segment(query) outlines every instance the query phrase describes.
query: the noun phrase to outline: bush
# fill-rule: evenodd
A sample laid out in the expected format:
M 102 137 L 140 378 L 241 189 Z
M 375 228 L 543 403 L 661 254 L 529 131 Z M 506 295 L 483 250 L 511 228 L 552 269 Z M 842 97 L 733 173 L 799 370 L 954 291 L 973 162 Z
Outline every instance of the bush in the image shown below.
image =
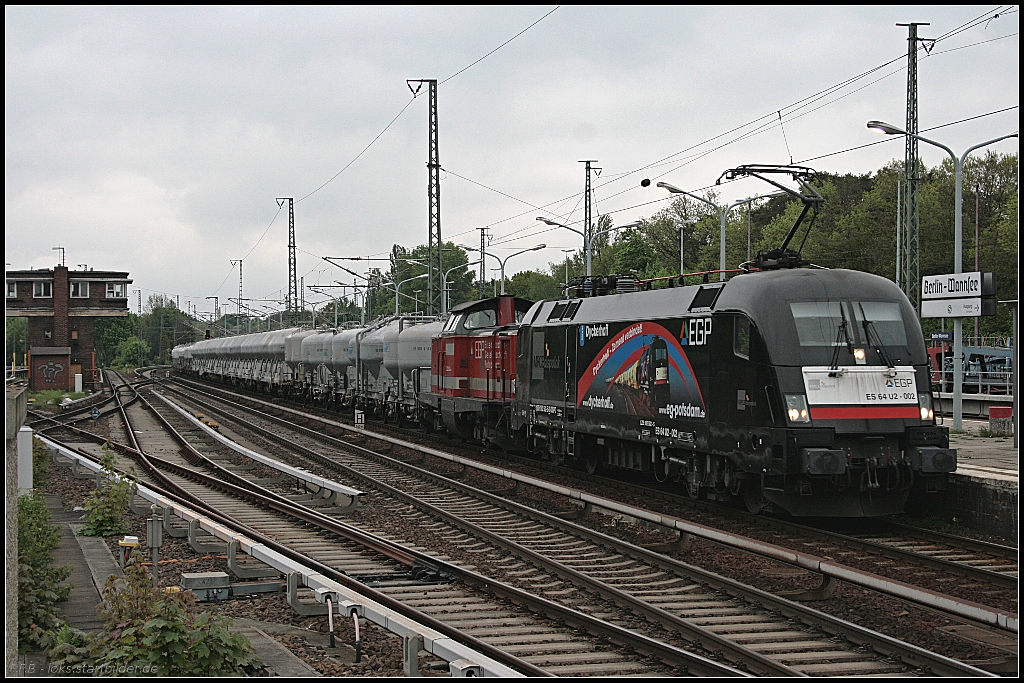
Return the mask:
M 62 623 L 57 615 L 56 603 L 66 600 L 71 590 L 71 585 L 59 585 L 71 575 L 71 566 L 53 567 L 52 554 L 59 544 L 59 534 L 56 527 L 50 524 L 51 515 L 41 494 L 33 492 L 18 498 L 18 594 L 19 652 L 23 653 L 35 649 L 49 646 L 53 631 L 59 628 Z
M 47 485 L 48 479 L 50 456 L 49 448 L 37 439 L 33 439 L 33 487 L 43 487 Z
M 85 672 L 76 670 L 92 665 L 91 639 L 87 633 L 64 624 L 53 633 L 52 640 L 52 646 L 47 654 L 52 672 L 54 668 L 62 673 L 68 669 L 72 673 Z
M 122 519 L 126 511 L 130 500 L 137 490 L 136 483 L 119 475 L 116 470 L 116 456 L 104 445 L 101 461 L 104 473 L 109 477 L 114 477 L 113 482 L 94 491 L 85 502 L 88 522 L 81 530 L 79 534 L 89 536 L 109 536 L 123 533 L 128 530 Z
M 142 555 L 136 550 L 126 571 L 123 587 L 112 576 L 103 590 L 103 601 L 100 612 L 106 622 L 103 634 L 93 640 L 91 647 L 97 666 L 112 671 L 133 667 L 140 672 L 150 671 L 162 675 L 244 675 L 254 673 L 263 667 L 245 636 L 229 633 L 231 620 L 210 612 L 198 613 L 196 596 L 190 592 L 164 592 L 152 588 L 149 572 L 141 565 Z

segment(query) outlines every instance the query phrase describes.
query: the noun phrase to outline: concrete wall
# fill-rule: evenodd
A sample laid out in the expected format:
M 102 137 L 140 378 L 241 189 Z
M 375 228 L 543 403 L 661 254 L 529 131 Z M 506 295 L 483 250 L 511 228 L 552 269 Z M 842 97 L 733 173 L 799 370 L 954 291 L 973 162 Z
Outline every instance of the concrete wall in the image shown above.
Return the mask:
M 953 503 L 953 515 L 961 524 L 982 532 L 1000 536 L 1010 539 L 1016 539 L 1018 531 L 1018 484 L 1016 480 L 989 478 L 961 475 L 952 475 L 950 485 L 949 498 Z

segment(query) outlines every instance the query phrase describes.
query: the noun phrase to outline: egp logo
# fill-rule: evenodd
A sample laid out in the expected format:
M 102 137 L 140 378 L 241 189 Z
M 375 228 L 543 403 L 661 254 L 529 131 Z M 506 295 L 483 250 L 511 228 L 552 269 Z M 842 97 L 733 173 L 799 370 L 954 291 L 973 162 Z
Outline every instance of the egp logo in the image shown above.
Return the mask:
M 908 378 L 902 378 L 899 377 L 895 378 L 886 378 L 885 383 L 886 388 L 892 388 L 907 387 L 911 386 L 911 380 Z

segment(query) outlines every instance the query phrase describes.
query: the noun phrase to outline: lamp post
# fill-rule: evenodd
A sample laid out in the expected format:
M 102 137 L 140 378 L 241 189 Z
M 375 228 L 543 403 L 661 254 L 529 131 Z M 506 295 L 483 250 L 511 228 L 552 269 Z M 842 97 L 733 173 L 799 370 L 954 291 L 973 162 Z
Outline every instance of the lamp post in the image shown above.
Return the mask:
M 500 264 L 501 289 L 500 294 L 505 296 L 505 265 L 508 260 L 515 256 L 528 252 L 541 250 L 546 248 L 546 244 L 539 244 L 539 245 L 513 253 L 508 256 L 504 259 L 498 259 Z
M 312 323 L 313 329 L 317 329 L 317 321 L 316 317 L 315 308 L 319 305 L 328 303 L 328 301 L 321 302 L 311 303 L 310 302 L 312 318 Z
M 915 134 L 911 134 L 904 130 L 881 121 L 868 121 L 867 127 L 887 135 L 910 135 L 918 140 L 940 148 L 948 153 L 953 162 L 955 177 L 955 197 L 954 220 L 955 231 L 954 248 L 954 274 L 962 274 L 962 169 L 966 158 L 975 150 L 1006 139 L 1019 137 L 1017 133 L 1009 134 L 977 144 L 969 148 L 959 157 L 946 145 Z M 963 380 L 962 347 L 963 321 L 962 317 L 955 317 L 954 322 L 953 372 L 954 376 L 953 417 L 953 431 L 962 431 L 962 388 Z
M 683 194 L 706 204 L 715 209 L 720 220 L 720 281 L 725 281 L 726 259 L 726 222 L 730 211 L 735 208 L 764 197 L 759 195 L 737 201 L 727 206 L 720 206 L 707 199 L 664 182 L 658 182 L 657 187 L 665 189 L 674 194 Z
M 614 230 L 624 229 L 638 226 L 641 222 L 637 221 L 624 225 L 618 226 L 614 226 L 593 234 L 589 236 L 584 232 L 575 228 L 556 222 L 544 217 L 537 217 L 537 220 L 552 226 L 567 229 L 576 233 L 583 237 L 584 243 L 584 249 L 586 253 L 586 273 L 587 277 L 592 276 L 592 248 L 593 240 L 598 237 Z
M 685 274 L 684 257 L 684 252 L 685 244 L 684 237 L 685 229 L 694 225 L 696 221 L 681 221 L 680 228 L 680 275 Z
M 463 265 L 455 266 L 442 273 L 442 315 L 446 314 L 449 307 L 448 302 L 449 297 L 448 292 L 448 274 L 459 268 L 472 266 L 480 263 L 480 259 Z
M 486 257 L 489 256 L 496 259 L 496 257 L 492 254 L 487 253 L 483 247 L 484 243 L 483 237 L 481 237 L 481 246 L 479 248 L 461 244 L 457 246 L 467 251 L 474 251 L 480 253 L 481 257 L 477 263 L 481 263 L 485 264 L 481 268 L 480 276 L 479 291 L 481 298 L 484 292 L 483 287 L 484 273 Z
M 395 284 L 395 316 L 399 316 L 399 305 L 400 287 L 408 282 L 428 277 L 428 273 L 424 273 L 393 284 Z
M 219 296 L 206 296 L 206 300 L 213 299 L 215 303 L 214 315 L 216 320 L 219 320 L 220 316 Z

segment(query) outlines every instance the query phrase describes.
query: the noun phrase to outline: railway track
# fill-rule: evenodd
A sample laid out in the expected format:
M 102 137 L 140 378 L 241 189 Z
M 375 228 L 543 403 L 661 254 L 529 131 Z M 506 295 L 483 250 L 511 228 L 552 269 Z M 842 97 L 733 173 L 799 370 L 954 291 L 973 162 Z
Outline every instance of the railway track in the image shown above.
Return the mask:
M 702 646 L 720 651 L 727 661 L 737 661 L 746 649 L 772 664 L 764 673 L 803 675 L 926 673 L 956 675 L 980 671 L 941 657 L 653 552 L 544 513 L 337 438 L 263 414 L 218 400 L 216 407 L 209 397 L 174 389 L 196 409 L 213 412 L 233 430 L 257 441 L 268 440 L 323 467 L 361 479 L 360 486 L 381 488 L 431 517 L 457 531 L 445 531 L 474 552 L 486 553 L 497 547 L 507 553 L 506 570 L 528 579 L 528 583 L 546 597 L 582 609 L 628 611 Z M 603 600 L 592 606 L 594 594 Z
M 510 454 L 495 456 L 464 448 L 448 439 L 432 438 L 428 435 L 411 436 L 406 429 L 397 433 L 402 440 L 420 437 L 446 450 L 459 449 L 463 456 L 502 467 L 518 464 L 524 474 L 547 473 L 557 483 L 567 482 L 596 487 L 604 492 L 614 491 L 613 497 L 631 498 L 649 509 L 654 501 L 670 507 L 657 507 L 655 511 L 670 514 L 696 510 L 707 515 L 701 522 L 721 527 L 724 518 L 734 522 L 726 527 L 736 533 L 751 535 L 800 552 L 812 552 L 827 557 L 836 557 L 862 570 L 931 590 L 939 587 L 943 593 L 1017 613 L 1018 552 L 1016 548 L 916 528 L 884 520 L 856 520 L 854 530 L 840 531 L 844 522 L 822 521 L 813 526 L 766 515 L 756 515 L 716 501 L 696 500 L 650 483 L 630 482 L 630 475 L 614 479 Z M 237 399 L 245 395 L 206 385 L 194 385 Z M 395 430 L 391 425 L 373 424 L 374 428 L 389 433 Z M 337 421 L 340 416 L 331 414 L 324 417 Z
M 270 485 L 265 478 L 252 478 L 252 465 L 238 466 L 230 456 L 217 453 L 218 447 L 204 441 L 198 429 L 184 430 L 169 423 L 177 419 L 171 410 L 141 400 L 124 410 L 132 446 L 120 448 L 123 453 L 134 451 L 148 454 L 147 460 L 160 470 L 160 475 L 148 470 L 142 477 L 148 484 L 168 486 L 203 508 L 229 520 L 259 538 L 271 539 L 341 576 L 372 586 L 373 591 L 430 623 L 434 623 L 489 654 L 499 654 L 512 667 L 531 675 L 671 675 L 686 671 L 697 674 L 738 675 L 739 671 L 664 643 L 654 641 L 612 624 L 524 593 L 392 541 L 383 541 L 338 519 L 329 509 L 314 511 L 301 505 L 303 497 Z M 218 471 L 219 477 L 202 472 L 202 468 Z

